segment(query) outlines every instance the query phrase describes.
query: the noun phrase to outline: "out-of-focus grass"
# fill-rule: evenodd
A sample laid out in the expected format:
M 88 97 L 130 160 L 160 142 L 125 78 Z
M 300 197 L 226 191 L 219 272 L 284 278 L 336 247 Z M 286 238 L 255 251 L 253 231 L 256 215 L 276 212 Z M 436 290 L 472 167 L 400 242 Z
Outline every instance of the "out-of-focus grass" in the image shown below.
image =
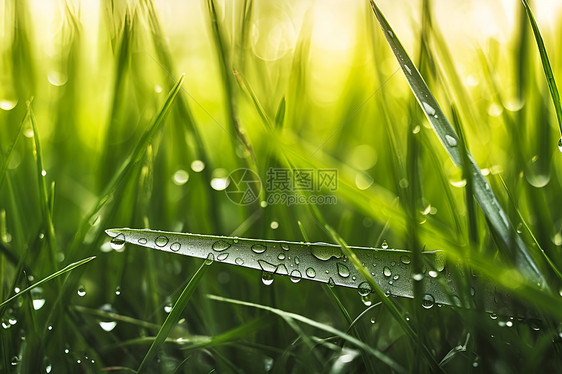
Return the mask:
M 358 372 L 394 369 L 419 372 L 432 370 L 501 372 L 554 370 L 560 366 L 560 312 L 562 224 L 562 161 L 556 145 L 560 136 L 538 52 L 523 5 L 519 3 L 514 29 L 506 29 L 503 39 L 483 38 L 474 30 L 470 45 L 456 43 L 442 16 L 446 3 L 419 0 L 412 11 L 393 10 L 393 2 L 378 2 L 446 116 L 456 125 L 459 168 L 455 167 L 417 105 L 395 59 L 366 0 L 344 6 L 323 2 L 158 2 L 49 2 L 4 0 L 0 18 L 0 302 L 77 260 L 95 255 L 97 259 L 52 282 L 44 283 L 0 308 L 0 372 L 62 372 L 135 371 L 153 344 L 147 369 L 162 372 Z M 294 284 L 282 276 L 266 287 L 257 272 L 218 264 L 210 265 L 186 307 L 171 308 L 202 261 L 129 247 L 112 249 L 102 231 L 111 227 L 132 227 L 286 240 L 344 241 L 348 244 L 409 249 L 415 251 L 443 249 L 465 290 L 458 296 L 464 306 L 474 300 L 476 310 L 426 304 L 419 286 L 412 301 L 379 295 L 362 298 L 353 290 L 335 288 L 323 293 L 314 281 Z M 239 167 L 255 170 L 265 186 L 268 168 L 332 168 L 338 171 L 338 190 L 315 192 L 337 196 L 337 204 L 316 206 L 273 204 L 234 205 L 219 185 L 228 174 Z M 470 151 L 509 219 L 502 241 L 491 217 L 474 204 L 473 174 L 467 174 L 465 148 Z M 479 311 L 478 294 L 470 295 L 471 270 L 524 306 L 520 314 L 492 315 Z M 538 286 L 508 258 L 518 235 L 549 287 Z M 560 27 L 551 28 L 537 20 L 555 78 L 562 72 L 555 37 Z M 238 301 L 219 304 L 209 293 Z M 179 323 L 163 324 L 170 310 Z M 183 86 L 174 85 L 182 72 L 186 74 Z M 423 269 L 420 259 L 414 255 L 412 266 Z M 174 102 L 165 96 L 174 88 Z M 449 14 L 461 22 L 464 14 Z

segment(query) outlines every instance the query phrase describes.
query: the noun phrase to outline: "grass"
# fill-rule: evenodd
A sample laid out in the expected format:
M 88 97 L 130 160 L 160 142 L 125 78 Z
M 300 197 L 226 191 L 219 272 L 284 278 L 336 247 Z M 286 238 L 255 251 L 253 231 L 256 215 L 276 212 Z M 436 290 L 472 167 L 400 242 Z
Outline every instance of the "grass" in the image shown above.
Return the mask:
M 469 34 L 470 46 L 461 48 L 443 22 L 442 3 L 420 0 L 408 18 L 387 1 L 349 3 L 345 9 L 320 3 L 226 2 L 213 1 L 161 4 L 150 1 L 92 3 L 61 1 L 51 8 L 26 1 L 3 1 L 0 50 L 0 372 L 34 373 L 45 372 L 287 373 L 438 372 L 551 372 L 562 365 L 562 256 L 562 160 L 557 144 L 560 138 L 560 102 L 555 80 L 561 71 L 554 31 L 537 14 L 538 2 L 524 1 L 516 7 L 516 24 L 502 40 Z M 336 186 L 316 179 L 314 188 L 286 189 L 272 183 L 300 176 L 302 184 L 311 169 L 315 178 L 336 174 Z M 237 186 L 253 193 L 241 204 Z

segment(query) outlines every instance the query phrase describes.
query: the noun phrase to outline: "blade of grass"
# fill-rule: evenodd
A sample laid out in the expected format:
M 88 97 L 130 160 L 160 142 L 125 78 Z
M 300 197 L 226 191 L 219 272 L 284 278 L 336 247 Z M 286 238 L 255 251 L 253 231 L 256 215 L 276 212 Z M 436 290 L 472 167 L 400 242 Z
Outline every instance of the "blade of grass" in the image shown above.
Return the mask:
M 20 126 L 16 135 L 9 148 L 3 158 L 2 162 L 0 166 L 0 189 L 3 183 L 6 176 L 7 171 L 8 167 L 14 148 L 22 134 L 26 118 L 24 117 L 20 124 Z
M 213 295 L 207 296 L 212 300 L 214 300 L 244 306 L 265 310 L 275 314 L 287 321 L 297 321 L 337 336 L 362 349 L 366 352 L 372 355 L 384 363 L 397 372 L 404 373 L 407 371 L 402 366 L 383 353 L 362 342 L 356 338 L 332 327 L 308 318 L 298 314 L 288 312 L 278 309 L 263 305 L 231 299 Z
M 1 303 L 0 304 L 0 308 L 6 305 L 18 297 L 21 296 L 44 283 L 49 281 L 60 276 L 61 275 L 73 270 L 78 267 L 96 258 L 96 256 L 92 256 L 76 262 L 72 263 L 68 265 L 62 269 L 46 277 L 32 285 L 19 292 Z
M 528 0 L 522 0 L 522 2 L 526 12 L 533 31 L 539 52 L 544 72 L 550 92 L 557 118 L 561 137 L 559 144 L 562 145 L 562 106 L 560 100 L 560 95 L 556 83 L 550 62 L 543 39 L 533 14 L 527 1 Z
M 371 6 L 375 15 L 396 58 L 400 64 L 411 90 L 425 114 L 446 151 L 456 165 L 462 165 L 462 159 L 461 154 L 457 146 L 459 141 L 458 136 L 420 74 L 382 13 L 373 0 L 370 0 Z M 515 246 L 514 253 L 510 254 L 524 274 L 538 282 L 544 287 L 548 287 L 547 283 L 529 251 L 520 237 L 516 235 L 514 230 L 488 182 L 482 174 L 472 156 L 467 154 L 470 164 L 470 171 L 474 177 L 474 195 L 480 206 L 490 223 L 501 239 L 506 248 L 510 249 Z
M 200 281 L 208 268 L 207 264 L 203 263 L 192 277 L 179 297 L 161 327 L 149 349 L 137 370 L 139 374 L 148 368 L 149 363 L 153 360 L 168 336 L 173 327 L 174 327 L 180 318 L 182 313 Z

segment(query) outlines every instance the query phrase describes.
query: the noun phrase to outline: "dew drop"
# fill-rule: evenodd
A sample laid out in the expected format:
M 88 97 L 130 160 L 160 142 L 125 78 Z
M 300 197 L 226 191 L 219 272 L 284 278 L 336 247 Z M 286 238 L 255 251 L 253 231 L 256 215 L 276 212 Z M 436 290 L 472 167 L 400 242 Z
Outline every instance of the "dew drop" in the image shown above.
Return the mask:
M 217 258 L 218 261 L 223 261 L 227 259 L 229 255 L 229 253 L 222 253 L 218 255 Z
M 314 278 L 316 275 L 316 271 L 312 268 L 310 267 L 306 269 L 306 273 L 307 277 L 312 278 Z
M 383 274 L 385 277 L 389 277 L 393 274 L 392 273 L 389 267 L 385 266 L 383 269 Z
M 33 288 L 30 292 L 32 300 L 33 310 L 37 310 L 41 309 L 44 305 L 45 303 L 45 299 L 43 295 L 43 289 L 39 287 L 35 287 L 37 288 Z
M 415 273 L 412 275 L 412 279 L 415 281 L 421 281 L 423 278 L 423 274 L 419 273 Z
M 228 242 L 220 240 L 221 241 L 214 242 L 212 245 L 212 249 L 215 251 L 219 252 L 223 251 L 227 249 L 231 246 Z
M 335 287 L 335 283 L 332 277 L 330 277 L 328 281 L 328 286 L 331 288 Z
M 431 115 L 431 116 L 435 114 L 436 113 L 434 108 L 425 102 L 422 102 L 423 107 L 427 114 Z
M 430 294 L 426 294 L 423 296 L 422 303 L 422 307 L 426 309 L 428 309 L 432 308 L 435 302 L 435 301 L 434 297 Z
M 148 242 L 146 238 L 139 238 L 138 241 L 139 244 L 144 245 L 148 243 L 146 242 Z
M 446 141 L 449 146 L 454 147 L 457 145 L 457 140 L 452 136 L 447 134 L 445 137 Z
M 244 264 L 244 260 L 241 258 L 239 257 L 235 259 L 235 263 L 238 265 L 242 265 Z
M 20 360 L 18 356 L 13 356 L 11 360 L 11 364 L 12 366 L 16 366 L 18 365 Z
M 258 260 L 258 263 L 260 267 L 263 271 L 273 273 L 277 270 L 277 266 L 274 265 L 264 260 Z
M 181 246 L 182 245 L 178 242 L 175 242 L 170 245 L 170 250 L 174 252 L 176 252 L 180 250 Z
M 372 289 L 369 283 L 367 282 L 363 282 L 359 284 L 358 289 L 358 293 L 362 296 L 364 297 L 368 295 L 372 292 Z
M 115 290 L 115 295 L 119 296 L 121 294 L 121 290 L 120 286 L 117 286 Z
M 338 273 L 341 277 L 345 278 L 349 277 L 350 273 L 349 269 L 346 265 L 339 263 L 337 263 L 337 269 Z
M 111 248 L 115 250 L 119 250 L 123 248 L 125 244 L 125 237 L 123 233 L 119 233 L 119 234 L 111 239 L 110 244 Z
M 188 172 L 182 169 L 180 169 L 176 171 L 173 176 L 173 183 L 179 186 L 184 185 L 189 180 L 189 176 Z
M 404 65 L 404 69 L 406 70 L 409 75 L 412 75 L 412 72 L 408 65 Z
M 281 253 L 276 257 L 280 260 L 285 260 L 286 257 L 284 253 Z
M 222 177 L 218 178 L 212 178 L 210 182 L 211 187 L 215 190 L 218 191 L 222 191 L 226 189 L 228 187 L 229 183 L 229 179 L 226 177 Z
M 86 295 L 86 290 L 84 286 L 82 285 L 81 284 L 78 288 L 77 292 L 78 296 L 82 297 Z
M 279 228 L 279 223 L 276 221 L 272 221 L 270 224 L 270 228 L 274 230 Z
M 163 247 L 167 245 L 169 241 L 169 239 L 165 236 L 158 236 L 155 240 L 155 242 L 156 246 L 161 247 Z
M 295 265 L 299 265 L 300 263 L 300 258 L 297 256 L 295 256 L 294 261 Z
M 283 243 L 279 246 L 285 251 L 289 251 L 289 249 L 290 249 L 288 244 L 284 243 Z
M 382 249 L 388 249 L 389 246 L 386 240 L 383 240 L 382 245 L 381 244 Z
M 435 271 L 433 270 L 429 270 L 431 271 L 428 271 L 428 275 L 432 278 L 436 278 L 438 275 L 439 274 Z
M 394 35 L 392 31 L 391 30 L 387 30 L 387 32 L 390 37 L 390 38 L 394 38 Z
M 561 153 L 562 151 L 562 137 L 561 137 L 558 142 L 558 148 Z
M 301 280 L 302 276 L 301 272 L 297 270 L 293 270 L 290 275 L 290 279 L 293 283 L 297 283 Z
M 191 164 L 191 169 L 195 172 L 200 172 L 205 169 L 205 164 L 200 160 L 194 160 Z
M 411 262 L 411 260 L 409 256 L 405 255 L 402 255 L 400 259 L 403 264 L 406 265 L 410 264 Z
M 395 281 L 399 279 L 400 276 L 397 274 L 398 275 L 394 275 L 393 280 L 395 280 Z
M 104 319 L 99 321 L 99 325 L 104 331 L 109 332 L 113 330 L 116 326 L 117 322 L 111 319 L 107 318 Z M 109 304 L 104 304 L 101 308 L 100 306 L 100 311 L 107 313 L 116 313 L 115 309 Z
M 167 301 L 163 308 L 165 313 L 169 314 L 171 311 L 173 306 L 171 302 L 172 301 Z
M 267 248 L 265 245 L 259 244 L 255 244 L 251 246 L 251 250 L 255 253 L 257 254 L 261 254 L 265 252 Z
M 277 274 L 284 275 L 288 275 L 289 273 L 287 267 L 283 264 L 281 264 L 277 266 L 277 268 L 275 272 Z
M 213 254 L 214 253 L 209 253 L 205 260 L 205 265 L 210 265 L 214 262 L 215 258 Z
M 267 286 L 271 285 L 273 283 L 274 279 L 273 274 L 269 272 L 263 271 L 261 275 L 261 279 L 263 284 Z
M 333 257 L 335 258 L 339 258 L 343 257 L 343 255 L 340 248 L 339 247 L 323 246 L 312 246 L 311 248 L 311 252 L 313 256 L 319 260 L 323 261 L 327 261 Z

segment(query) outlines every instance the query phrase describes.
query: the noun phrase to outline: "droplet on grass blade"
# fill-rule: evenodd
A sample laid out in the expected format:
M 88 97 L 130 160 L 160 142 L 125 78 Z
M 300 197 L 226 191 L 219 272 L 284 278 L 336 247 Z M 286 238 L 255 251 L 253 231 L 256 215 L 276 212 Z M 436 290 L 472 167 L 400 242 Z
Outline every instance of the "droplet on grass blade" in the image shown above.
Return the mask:
M 77 292 L 78 296 L 82 297 L 86 295 L 86 290 L 84 286 L 82 285 L 81 284 L 78 288 Z
M 346 265 L 339 263 L 337 263 L 337 269 L 338 273 L 341 277 L 345 278 L 349 277 L 350 273 L 349 269 Z
M 125 238 L 124 234 L 120 233 L 119 234 L 111 239 L 110 244 L 111 248 L 115 250 L 119 250 L 123 248 L 125 244 Z
M 227 249 L 231 246 L 228 242 L 224 241 L 221 240 L 221 241 L 214 242 L 212 245 L 212 249 L 215 251 L 219 252 L 223 251 Z
M 457 140 L 453 137 L 452 136 L 447 134 L 448 135 L 445 135 L 446 140 L 449 146 L 454 147 L 457 145 Z
M 430 294 L 426 294 L 423 296 L 422 303 L 422 307 L 426 309 L 428 309 L 432 308 L 435 302 L 435 301 L 434 297 Z
M 382 249 L 388 249 L 389 246 L 386 240 L 383 240 L 382 245 L 381 244 Z
M 265 245 L 259 244 L 255 244 L 251 246 L 251 250 L 255 253 L 257 254 L 261 254 L 265 252 L 267 248 Z
M 105 318 L 98 321 L 99 326 L 105 331 L 108 332 L 112 331 L 116 326 L 117 322 L 111 319 Z M 105 304 L 100 307 L 100 311 L 107 313 L 116 313 L 115 309 L 110 305 L 112 304 Z
M 558 142 L 558 148 L 561 153 L 562 151 L 562 137 L 561 137 Z
M 433 115 L 436 113 L 434 108 L 430 105 L 425 102 L 422 102 L 422 105 L 427 114 L 432 116 Z

